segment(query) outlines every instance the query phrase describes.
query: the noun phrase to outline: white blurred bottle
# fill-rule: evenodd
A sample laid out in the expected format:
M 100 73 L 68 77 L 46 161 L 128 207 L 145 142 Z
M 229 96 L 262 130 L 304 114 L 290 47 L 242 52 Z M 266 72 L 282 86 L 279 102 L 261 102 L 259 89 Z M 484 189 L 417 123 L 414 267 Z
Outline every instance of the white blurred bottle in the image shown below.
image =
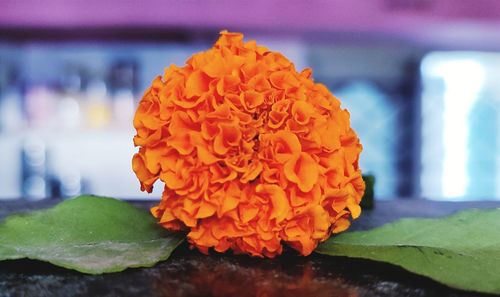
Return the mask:
M 113 112 L 113 117 L 115 126 L 120 129 L 126 129 L 131 127 L 135 107 L 134 98 L 134 92 L 137 86 L 137 63 L 132 60 L 123 60 L 115 62 L 110 70 L 110 81 L 109 81 L 111 88 Z

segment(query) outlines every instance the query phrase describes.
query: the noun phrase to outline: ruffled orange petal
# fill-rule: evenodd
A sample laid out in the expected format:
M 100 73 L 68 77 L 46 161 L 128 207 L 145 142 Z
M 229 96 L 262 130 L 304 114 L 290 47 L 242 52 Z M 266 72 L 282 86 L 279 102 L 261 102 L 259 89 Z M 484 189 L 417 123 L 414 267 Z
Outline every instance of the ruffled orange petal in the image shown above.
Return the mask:
M 264 101 L 264 97 L 263 94 L 252 90 L 241 94 L 240 98 L 241 102 L 241 103 L 244 107 L 246 111 L 251 112 L 255 112 L 256 108 L 260 106 Z
M 274 147 L 275 157 L 278 162 L 283 163 L 295 156 L 297 156 L 301 151 L 301 145 L 299 141 L 297 136 L 289 131 L 282 130 L 274 133 Z
M 262 172 L 263 168 L 262 162 L 258 161 L 253 161 L 246 169 L 246 170 L 240 180 L 243 183 L 247 183 L 256 179 L 258 175 Z
M 200 146 L 195 147 L 197 148 L 197 155 L 200 159 L 200 161 L 207 165 L 213 164 L 221 159 L 218 158 L 205 147 L 200 145 Z
M 236 183 L 230 183 L 227 189 L 227 190 L 221 192 L 220 201 L 221 199 L 220 208 L 219 206 L 218 216 L 220 217 L 227 213 L 228 212 L 237 208 L 239 203 L 241 199 L 240 197 L 241 191 L 237 185 Z
M 202 71 L 207 75 L 213 78 L 218 78 L 222 77 L 227 73 L 224 59 L 219 55 L 214 55 L 208 63 L 202 67 Z
M 223 155 L 227 153 L 231 147 L 239 146 L 241 140 L 242 134 L 240 129 L 236 128 L 234 124 L 219 124 L 219 131 L 218 135 L 214 138 L 214 145 L 213 150 L 218 154 Z
M 305 192 L 309 192 L 313 188 L 316 183 L 318 179 L 319 173 L 318 166 L 316 162 L 308 153 L 303 152 L 298 155 L 293 156 L 284 166 L 284 173 L 287 179 L 292 182 L 296 183 L 301 191 Z
M 147 168 L 144 160 L 144 156 L 140 153 L 138 153 L 134 155 L 132 162 L 132 166 L 133 170 L 141 182 L 141 190 L 143 191 L 152 192 L 153 185 L 158 178 L 158 175 L 151 173 Z
M 295 121 L 300 125 L 307 125 L 309 122 L 311 117 L 314 113 L 314 108 L 308 103 L 304 101 L 297 101 L 293 104 L 292 109 L 292 115 Z
M 186 82 L 186 96 L 189 98 L 196 96 L 200 96 L 204 94 L 208 89 L 209 83 L 210 81 L 208 76 L 204 74 L 201 70 L 197 70 L 192 73 L 188 78 Z
M 217 92 L 220 96 L 223 96 L 229 93 L 234 93 L 238 91 L 238 88 L 240 84 L 240 80 L 238 76 L 234 75 L 225 75 L 218 81 L 216 86 Z
M 277 223 L 283 221 L 290 213 L 291 209 L 287 199 L 284 191 L 279 186 L 275 185 L 258 185 L 256 188 L 256 194 L 262 196 L 268 197 L 271 203 L 272 209 L 271 207 L 270 219 L 276 219 Z

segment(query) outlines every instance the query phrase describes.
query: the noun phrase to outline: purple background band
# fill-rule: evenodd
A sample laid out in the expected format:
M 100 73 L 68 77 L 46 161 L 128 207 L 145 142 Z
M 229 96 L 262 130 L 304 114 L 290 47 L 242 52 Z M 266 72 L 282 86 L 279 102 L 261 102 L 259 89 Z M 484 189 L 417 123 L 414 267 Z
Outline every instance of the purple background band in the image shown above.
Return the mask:
M 133 1 L 102 0 L 0 0 L 0 27 L 58 28 L 73 27 L 97 28 L 122 26 L 135 27 L 167 27 L 248 29 L 267 30 L 284 30 L 298 32 L 349 32 L 382 33 L 430 43 L 483 43 L 496 45 L 500 44 L 500 1 L 496 0 L 352 0 L 348 1 L 334 0 L 249 0 L 245 1 L 227 0 L 140 0 Z

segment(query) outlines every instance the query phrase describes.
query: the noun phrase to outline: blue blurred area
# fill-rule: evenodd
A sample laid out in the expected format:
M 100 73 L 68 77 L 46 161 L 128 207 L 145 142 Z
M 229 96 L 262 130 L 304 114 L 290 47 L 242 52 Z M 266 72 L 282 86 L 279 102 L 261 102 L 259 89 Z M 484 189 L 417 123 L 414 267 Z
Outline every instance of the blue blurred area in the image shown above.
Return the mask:
M 344 107 L 350 111 L 351 115 L 351 124 L 362 141 L 364 149 L 360 159 L 360 166 L 363 170 L 365 174 L 371 174 L 376 176 L 375 192 L 378 197 L 396 197 L 399 179 L 403 177 L 397 175 L 397 159 L 394 154 L 397 150 L 398 145 L 397 128 L 399 123 L 398 118 L 398 109 L 383 91 L 375 85 L 369 82 L 357 81 L 338 89 L 335 93 L 336 96 L 343 99 Z
M 500 199 L 500 154 L 498 147 L 500 136 L 499 132 L 500 90 L 499 85 L 500 53 L 484 52 L 460 52 L 433 52 L 425 56 L 422 62 L 422 70 L 423 90 L 421 99 L 422 119 L 421 189 L 424 196 L 439 199 L 462 200 Z

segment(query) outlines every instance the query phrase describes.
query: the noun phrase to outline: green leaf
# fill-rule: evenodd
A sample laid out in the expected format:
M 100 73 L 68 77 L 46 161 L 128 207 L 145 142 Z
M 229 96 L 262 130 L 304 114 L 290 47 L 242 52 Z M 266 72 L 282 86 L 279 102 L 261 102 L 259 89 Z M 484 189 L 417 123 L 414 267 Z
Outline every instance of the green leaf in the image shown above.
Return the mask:
M 445 218 L 429 219 L 405 219 L 368 231 L 350 232 L 335 236 L 319 246 L 316 252 L 327 255 L 369 259 L 379 261 L 391 263 L 402 267 L 411 272 L 426 276 L 449 286 L 460 289 L 488 293 L 500 293 L 500 208 L 490 210 L 468 210 Z
M 167 259 L 175 248 L 182 242 L 182 237 L 167 232 L 156 224 L 155 220 L 147 211 L 141 210 L 125 202 L 110 198 L 90 196 L 81 196 L 63 202 L 50 209 L 42 210 L 26 214 L 9 216 L 0 226 L 0 260 L 4 260 L 26 258 L 46 261 L 56 265 L 86 273 L 96 274 L 121 271 L 129 267 L 150 267 L 160 261 Z

